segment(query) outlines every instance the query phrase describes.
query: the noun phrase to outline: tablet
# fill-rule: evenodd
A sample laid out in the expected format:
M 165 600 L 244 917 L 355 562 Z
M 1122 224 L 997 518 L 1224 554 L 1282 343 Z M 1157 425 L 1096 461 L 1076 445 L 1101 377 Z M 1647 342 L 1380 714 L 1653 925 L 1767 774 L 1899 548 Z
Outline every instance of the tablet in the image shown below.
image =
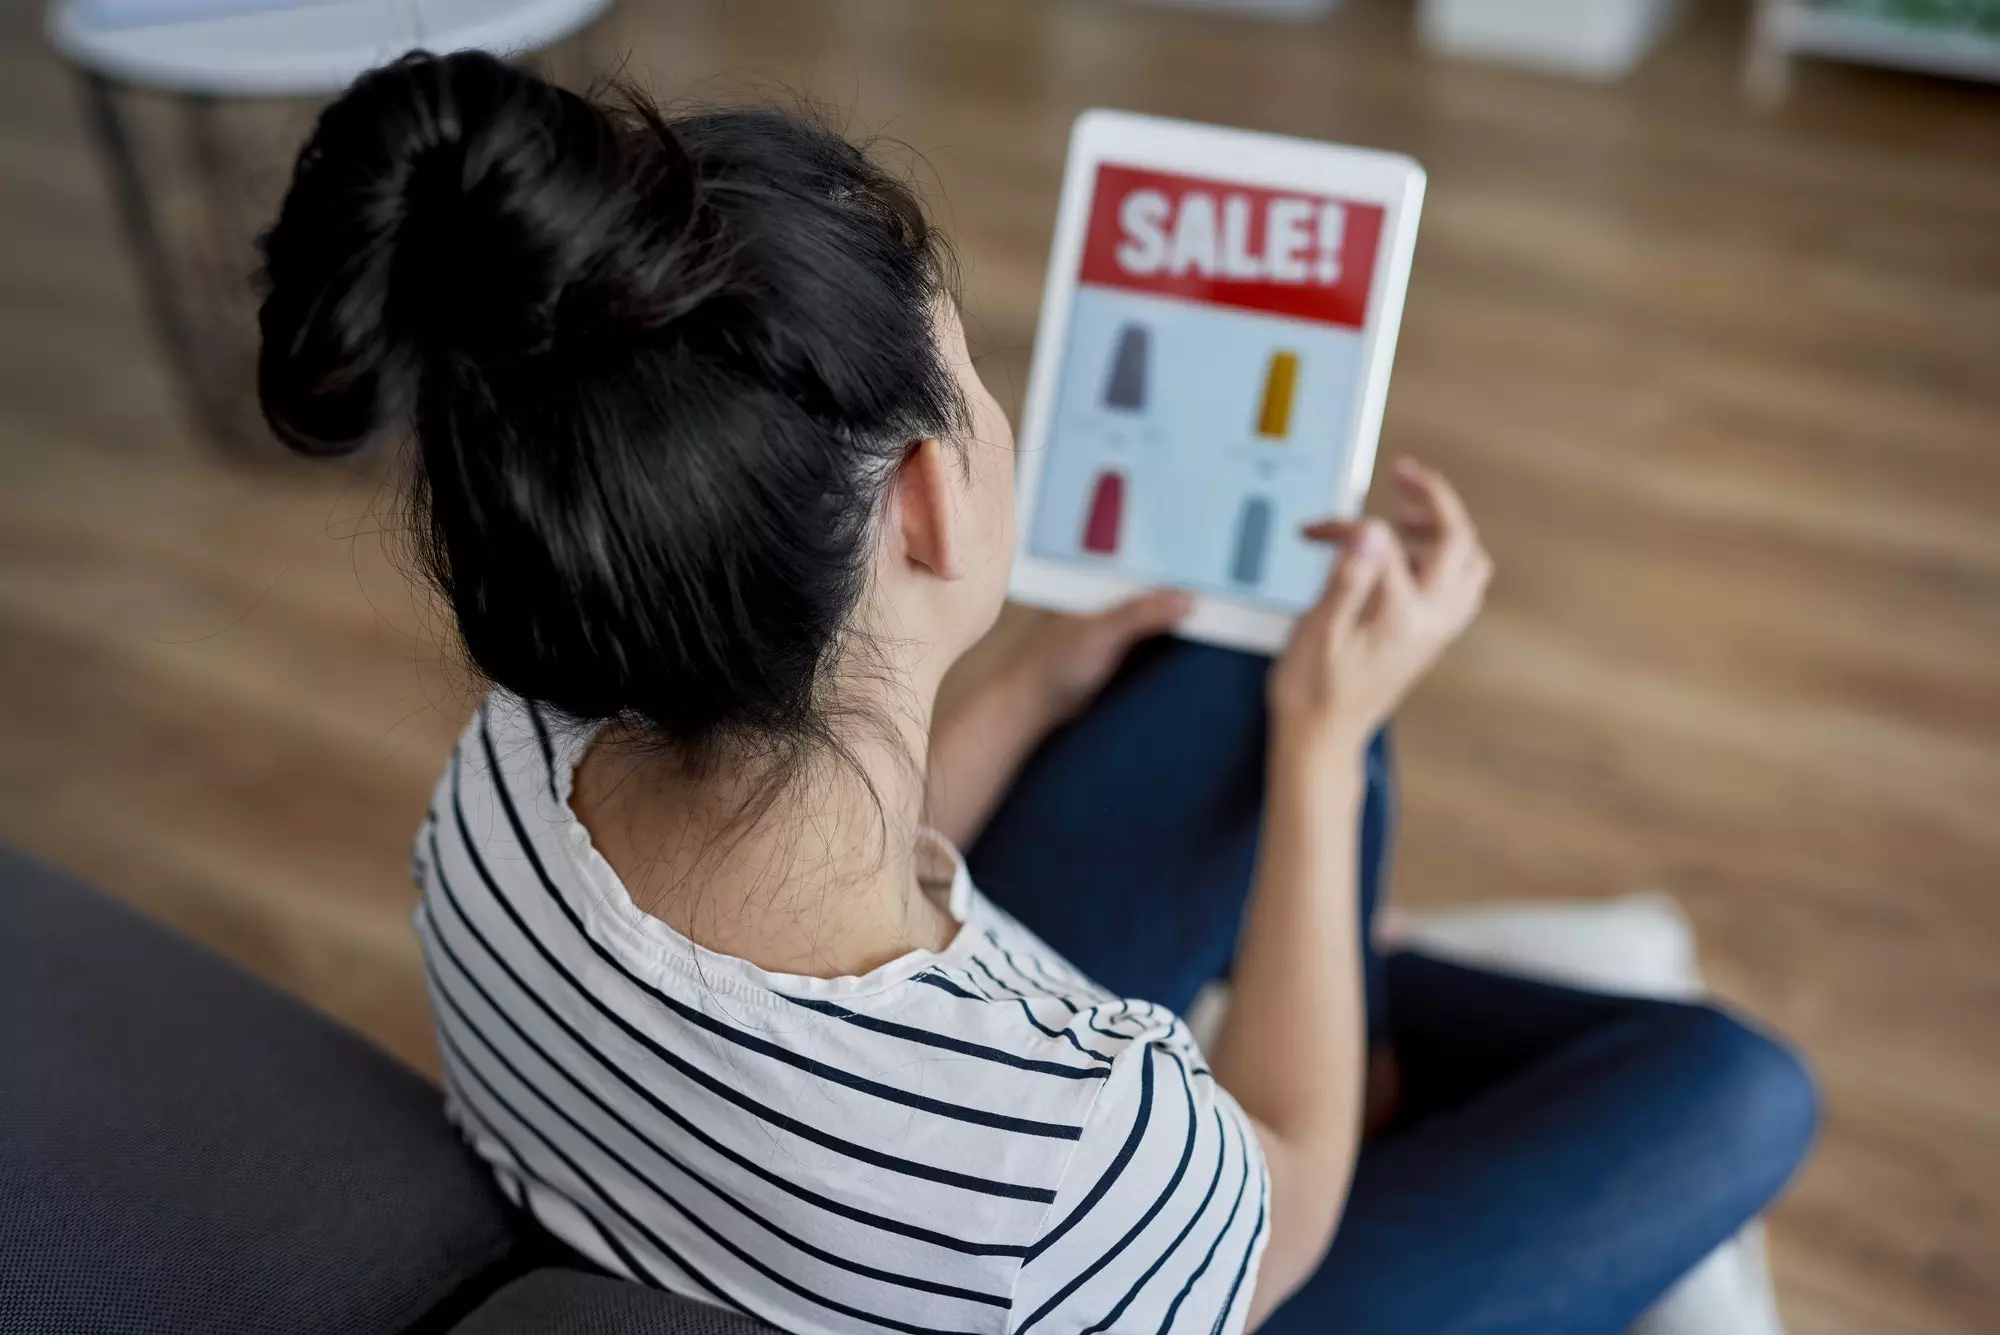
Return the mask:
M 1066 610 L 1096 611 L 1145 588 L 1170 585 L 1196 594 L 1196 607 L 1179 631 L 1192 639 L 1269 652 L 1282 646 L 1294 617 L 1318 596 L 1334 554 L 1297 536 L 1306 521 L 1359 513 L 1369 484 L 1426 177 L 1416 162 L 1395 154 L 1095 109 L 1078 118 L 1072 136 L 1019 443 L 1019 549 L 1010 592 L 1019 601 Z

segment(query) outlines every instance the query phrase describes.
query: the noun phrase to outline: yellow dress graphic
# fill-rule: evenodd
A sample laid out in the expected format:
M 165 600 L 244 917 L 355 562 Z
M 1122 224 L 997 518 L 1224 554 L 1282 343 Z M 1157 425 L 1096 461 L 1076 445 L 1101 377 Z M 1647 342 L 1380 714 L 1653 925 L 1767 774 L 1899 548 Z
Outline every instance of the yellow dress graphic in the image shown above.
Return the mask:
M 1257 433 L 1263 437 L 1281 439 L 1288 435 L 1299 367 L 1299 355 L 1289 351 L 1280 351 L 1273 354 L 1267 371 L 1257 425 Z

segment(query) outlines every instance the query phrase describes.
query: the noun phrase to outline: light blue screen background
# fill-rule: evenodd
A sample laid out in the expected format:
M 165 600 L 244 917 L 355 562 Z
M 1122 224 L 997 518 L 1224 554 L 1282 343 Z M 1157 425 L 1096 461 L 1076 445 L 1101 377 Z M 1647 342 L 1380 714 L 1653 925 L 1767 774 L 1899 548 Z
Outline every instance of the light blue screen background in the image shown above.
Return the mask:
M 1116 570 L 1139 580 L 1299 611 L 1312 602 L 1322 586 L 1332 554 L 1296 537 L 1302 523 L 1329 515 L 1349 464 L 1353 396 L 1360 392 L 1360 332 L 1269 314 L 1222 308 L 1087 284 L 1076 291 L 1028 546 L 1037 557 Z M 1139 410 L 1108 407 L 1103 401 L 1123 328 L 1136 324 L 1150 330 L 1145 403 Z M 1118 551 L 1109 555 L 1086 551 L 1082 541 L 1094 483 L 1108 469 L 1124 475 L 1125 493 Z M 1282 350 L 1300 357 L 1288 436 L 1275 442 L 1256 433 L 1271 356 Z M 1272 514 L 1259 580 L 1235 580 L 1239 525 L 1249 497 L 1267 498 Z

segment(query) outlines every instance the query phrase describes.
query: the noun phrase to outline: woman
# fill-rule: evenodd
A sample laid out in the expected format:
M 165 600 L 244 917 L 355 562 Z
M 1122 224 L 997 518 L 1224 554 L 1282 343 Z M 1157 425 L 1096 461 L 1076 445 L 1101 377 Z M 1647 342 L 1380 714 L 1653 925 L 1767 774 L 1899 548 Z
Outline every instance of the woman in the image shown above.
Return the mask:
M 1491 565 L 1445 479 L 1411 463 L 1394 473 L 1412 518 L 1315 527 L 1345 554 L 1278 661 L 1148 639 L 1185 613 L 1185 598 L 1157 593 L 1094 618 L 1052 620 L 947 716 L 932 717 L 944 671 L 989 629 L 1004 599 L 1014 535 L 1010 428 L 969 363 L 938 240 L 909 191 L 836 135 L 776 111 L 663 116 L 638 99 L 598 106 L 479 54 L 408 58 L 365 77 L 323 114 L 268 241 L 260 393 L 273 428 L 302 452 L 339 455 L 407 427 L 423 557 L 491 691 L 451 759 L 417 843 L 418 918 L 454 1118 L 515 1200 L 602 1268 L 803 1331 L 1615 1330 L 1769 1200 L 1804 1153 L 1816 1114 L 1810 1080 L 1784 1050 L 1710 1008 L 1605 999 L 1370 951 L 1365 940 L 1388 824 L 1380 724 L 1477 609 Z M 1228 971 L 1235 1001 L 1205 1053 L 1176 1016 L 1204 980 Z M 1366 1082 L 1378 1135 L 1359 1149 Z

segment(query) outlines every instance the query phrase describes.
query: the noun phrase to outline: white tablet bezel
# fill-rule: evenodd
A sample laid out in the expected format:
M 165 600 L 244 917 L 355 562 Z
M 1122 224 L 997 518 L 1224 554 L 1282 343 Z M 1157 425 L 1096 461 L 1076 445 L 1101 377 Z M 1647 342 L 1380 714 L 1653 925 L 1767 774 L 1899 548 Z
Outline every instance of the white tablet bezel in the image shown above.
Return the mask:
M 1103 109 L 1084 111 L 1073 127 L 1023 417 L 1018 435 L 1017 553 L 1009 595 L 1025 603 L 1071 611 L 1099 611 L 1150 586 L 1128 574 L 1034 556 L 1028 546 L 1098 169 L 1104 162 L 1380 204 L 1385 213 L 1362 333 L 1362 388 L 1353 406 L 1351 466 L 1338 494 L 1327 498 L 1326 514 L 1348 516 L 1359 513 L 1369 486 L 1411 265 L 1426 176 L 1420 164 L 1402 155 Z M 1178 631 L 1191 639 L 1271 653 L 1283 645 L 1295 617 L 1280 610 L 1197 592 L 1195 608 Z

